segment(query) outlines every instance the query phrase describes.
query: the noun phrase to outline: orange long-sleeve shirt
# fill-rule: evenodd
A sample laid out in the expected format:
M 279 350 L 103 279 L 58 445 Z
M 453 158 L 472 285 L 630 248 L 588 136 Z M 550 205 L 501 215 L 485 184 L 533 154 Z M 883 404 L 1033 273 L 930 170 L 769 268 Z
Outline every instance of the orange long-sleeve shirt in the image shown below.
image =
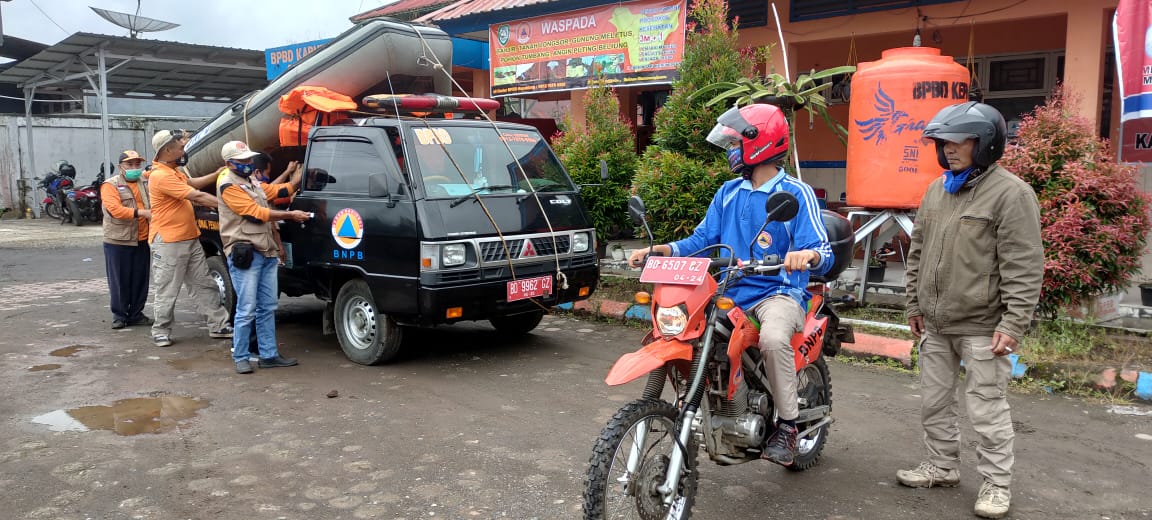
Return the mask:
M 266 223 L 270 220 L 270 208 L 261 207 L 240 187 L 233 185 L 227 185 L 220 194 L 221 202 L 228 205 L 231 210 L 242 217 L 251 217 Z M 266 200 L 272 200 L 280 197 L 282 189 L 285 194 L 291 193 L 291 184 L 283 183 L 281 184 L 261 184 Z
M 120 195 L 116 187 L 110 183 L 103 183 L 101 187 L 101 202 L 113 218 L 124 220 L 133 218 L 134 209 L 145 209 L 145 205 L 137 182 L 127 182 L 126 184 L 133 194 L 137 208 L 130 208 L 123 205 Z M 149 222 L 147 218 L 138 217 L 138 241 L 148 241 L 149 231 Z

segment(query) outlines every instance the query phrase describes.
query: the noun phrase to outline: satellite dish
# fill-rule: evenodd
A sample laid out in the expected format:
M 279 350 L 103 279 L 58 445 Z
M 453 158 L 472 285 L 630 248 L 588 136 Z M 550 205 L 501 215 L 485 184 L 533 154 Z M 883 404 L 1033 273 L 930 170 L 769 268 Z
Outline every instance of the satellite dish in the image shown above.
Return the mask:
M 136 38 L 138 33 L 145 32 L 155 32 L 169 30 L 180 26 L 178 24 L 172 23 L 141 16 L 92 7 L 90 6 L 91 9 L 104 19 L 116 25 L 129 30 L 131 38 Z

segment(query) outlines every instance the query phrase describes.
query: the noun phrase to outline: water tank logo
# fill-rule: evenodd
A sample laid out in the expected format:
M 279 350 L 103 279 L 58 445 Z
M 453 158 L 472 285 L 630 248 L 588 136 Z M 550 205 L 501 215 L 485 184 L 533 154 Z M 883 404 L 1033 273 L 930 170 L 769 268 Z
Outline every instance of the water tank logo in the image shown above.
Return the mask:
M 332 235 L 337 244 L 344 249 L 352 249 L 357 247 L 361 242 L 363 238 L 364 227 L 362 218 L 357 211 L 351 208 L 346 208 L 341 210 L 333 217 L 331 227 Z
M 869 141 L 875 139 L 875 144 L 879 145 L 885 142 L 890 134 L 902 134 L 905 130 L 919 132 L 923 130 L 927 122 L 923 120 L 913 120 L 907 111 L 898 110 L 894 99 L 884 92 L 883 88 L 878 85 L 877 92 L 874 97 L 873 107 L 877 116 L 864 120 L 853 120 L 863 135 L 864 140 Z

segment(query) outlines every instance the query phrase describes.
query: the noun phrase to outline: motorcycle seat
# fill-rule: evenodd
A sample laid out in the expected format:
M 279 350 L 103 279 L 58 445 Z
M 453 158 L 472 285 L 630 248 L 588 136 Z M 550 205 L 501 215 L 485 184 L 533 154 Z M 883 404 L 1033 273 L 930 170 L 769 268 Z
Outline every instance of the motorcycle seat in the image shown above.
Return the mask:
M 827 283 L 836 279 L 847 267 L 851 265 L 854 247 L 854 233 L 851 225 L 847 218 L 835 212 L 828 210 L 822 210 L 821 214 L 828 236 L 834 256 L 833 264 L 830 270 L 822 276 L 810 276 L 810 283 Z

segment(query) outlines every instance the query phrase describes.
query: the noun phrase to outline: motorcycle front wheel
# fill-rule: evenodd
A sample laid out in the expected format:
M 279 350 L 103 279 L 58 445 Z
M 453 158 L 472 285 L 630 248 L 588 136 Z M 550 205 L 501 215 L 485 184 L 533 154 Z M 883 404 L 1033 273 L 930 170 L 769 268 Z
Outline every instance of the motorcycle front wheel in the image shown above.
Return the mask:
M 699 446 L 691 439 L 686 447 L 685 467 L 671 505 L 666 505 L 658 489 L 664 482 L 678 432 L 678 409 L 663 400 L 640 399 L 627 404 L 614 415 L 602 432 L 594 447 L 587 476 L 587 485 L 584 495 L 584 519 L 591 520 L 638 519 L 645 520 L 686 519 L 690 517 L 697 485 L 696 458 Z M 633 470 L 628 469 L 630 460 L 635 465 Z
M 45 214 L 49 217 L 53 219 L 61 219 L 61 213 L 59 207 L 55 204 L 47 204 L 43 206 Z

